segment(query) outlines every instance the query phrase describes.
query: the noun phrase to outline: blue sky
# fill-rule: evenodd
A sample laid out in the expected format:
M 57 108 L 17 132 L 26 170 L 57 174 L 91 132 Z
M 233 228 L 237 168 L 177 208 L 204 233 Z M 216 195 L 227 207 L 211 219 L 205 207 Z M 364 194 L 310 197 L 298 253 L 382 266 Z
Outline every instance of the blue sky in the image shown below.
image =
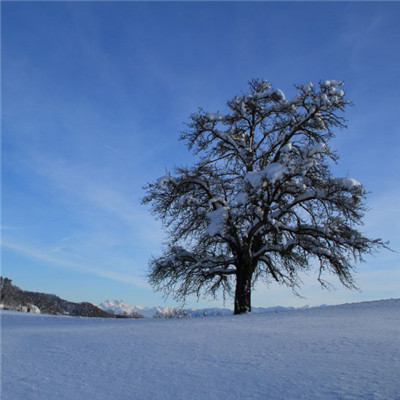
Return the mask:
M 24 289 L 55 293 L 69 300 L 99 302 L 106 299 L 122 299 L 132 304 L 156 305 L 165 303 L 160 293 L 154 293 L 146 281 L 147 263 L 151 255 L 159 255 L 165 235 L 159 223 L 140 202 L 145 183 L 165 174 L 166 168 L 192 163 L 193 157 L 178 138 L 190 114 L 200 107 L 210 111 L 223 111 L 227 99 L 246 91 L 247 80 L 265 77 L 289 96 L 294 93 L 293 84 L 330 79 L 344 80 L 347 96 L 355 104 L 346 111 L 349 129 L 339 132 L 332 145 L 342 157 L 333 172 L 338 176 L 351 176 L 362 182 L 370 193 L 367 204 L 370 209 L 362 229 L 367 235 L 389 240 L 393 249 L 400 251 L 399 171 L 400 29 L 400 3 L 298 2 L 2 2 L 2 88 L 2 273 Z M 385 251 L 358 265 L 357 281 L 362 292 L 344 290 L 332 276 L 337 291 L 329 292 L 320 289 L 313 274 L 304 277 L 303 298 L 297 298 L 285 287 L 259 285 L 253 296 L 255 306 L 332 304 L 400 296 L 399 254 Z M 219 301 L 188 299 L 188 306 L 222 305 Z

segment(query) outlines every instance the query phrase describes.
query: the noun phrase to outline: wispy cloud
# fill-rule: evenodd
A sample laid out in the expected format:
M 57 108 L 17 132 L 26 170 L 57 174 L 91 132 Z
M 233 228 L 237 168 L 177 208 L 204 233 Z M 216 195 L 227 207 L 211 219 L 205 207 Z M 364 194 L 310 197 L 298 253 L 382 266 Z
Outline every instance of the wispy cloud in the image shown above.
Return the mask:
M 119 155 L 120 155 L 124 154 L 120 151 L 109 145 L 105 144 L 104 147 L 105 148 L 108 150 L 109 150 Z
M 11 243 L 3 242 L 2 247 L 21 254 L 28 257 L 40 260 L 51 265 L 89 274 L 99 277 L 106 278 L 144 288 L 149 288 L 149 285 L 142 279 L 118 272 L 102 269 L 85 264 L 69 260 L 62 257 L 61 254 L 59 258 L 53 253 L 37 248 Z
M 95 165 L 84 165 L 61 159 L 53 159 L 47 155 L 38 154 L 30 160 L 31 169 L 38 175 L 46 179 L 48 183 L 53 189 L 60 202 L 66 201 L 66 195 L 77 205 L 73 210 L 86 216 L 91 215 L 97 210 L 101 218 L 113 218 L 130 230 L 137 240 L 143 243 L 156 242 L 161 242 L 163 236 L 159 225 L 140 203 L 140 199 L 143 194 L 141 184 L 135 180 L 135 173 L 132 171 L 132 179 L 126 183 L 126 177 L 118 176 L 118 171 L 112 171 L 107 174 L 98 170 Z
M 1 228 L 2 231 L 12 231 L 21 229 L 21 227 L 17 226 L 8 226 L 2 225 Z

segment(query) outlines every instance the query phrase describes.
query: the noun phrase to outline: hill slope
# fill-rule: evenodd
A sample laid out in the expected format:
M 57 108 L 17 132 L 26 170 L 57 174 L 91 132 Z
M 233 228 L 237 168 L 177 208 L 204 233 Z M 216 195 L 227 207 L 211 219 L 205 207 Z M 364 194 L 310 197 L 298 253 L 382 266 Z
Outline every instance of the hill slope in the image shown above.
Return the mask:
M 13 310 L 28 311 L 39 313 L 52 314 L 65 314 L 73 316 L 100 317 L 105 318 L 112 317 L 109 313 L 92 304 L 87 302 L 79 303 L 70 302 L 52 294 L 39 293 L 35 292 L 25 291 L 14 285 L 13 285 L 11 279 L 0 277 L 0 303 L 4 308 Z
M 219 400 L 223 399 L 238 400 L 328 400 L 351 399 L 398 400 L 400 360 L 398 353 L 400 346 L 400 299 L 303 310 L 235 316 L 173 320 L 146 319 L 136 320 L 73 318 L 1 311 L 3 326 L 3 360 L 2 400 L 69 400 L 73 399 L 114 400 L 138 399 L 143 400 Z

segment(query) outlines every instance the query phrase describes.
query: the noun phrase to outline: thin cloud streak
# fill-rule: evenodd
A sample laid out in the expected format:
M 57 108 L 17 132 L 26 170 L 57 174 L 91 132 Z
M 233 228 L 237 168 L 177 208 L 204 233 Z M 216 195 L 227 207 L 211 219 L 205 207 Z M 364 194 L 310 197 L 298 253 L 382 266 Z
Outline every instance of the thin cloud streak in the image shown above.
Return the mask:
M 105 144 L 104 147 L 105 148 L 108 150 L 109 150 L 119 155 L 120 155 L 124 154 L 120 151 L 109 145 Z
M 2 247 L 22 254 L 31 258 L 34 258 L 43 261 L 52 265 L 56 265 L 64 268 L 89 274 L 100 277 L 114 280 L 120 282 L 130 284 L 134 286 L 141 287 L 146 289 L 150 287 L 147 283 L 140 279 L 127 276 L 121 273 L 101 270 L 96 269 L 70 260 L 60 259 L 50 255 L 45 251 L 38 249 L 16 244 L 12 243 L 3 243 Z
M 22 227 L 16 226 L 8 226 L 2 225 L 1 228 L 2 231 L 10 231 L 22 229 Z
M 143 194 L 141 185 L 132 175 L 132 186 L 137 185 L 137 188 L 118 187 L 118 178 L 115 174 L 111 177 L 105 177 L 94 168 L 51 159 L 43 154 L 38 154 L 29 162 L 32 171 L 45 178 L 54 190 L 59 193 L 60 198 L 65 199 L 65 194 L 68 194 L 79 201 L 80 206 L 75 212 L 91 213 L 94 207 L 101 211 L 105 211 L 114 218 L 116 218 L 133 231 L 138 241 L 145 243 L 161 242 L 164 238 L 159 225 L 140 203 L 140 199 Z

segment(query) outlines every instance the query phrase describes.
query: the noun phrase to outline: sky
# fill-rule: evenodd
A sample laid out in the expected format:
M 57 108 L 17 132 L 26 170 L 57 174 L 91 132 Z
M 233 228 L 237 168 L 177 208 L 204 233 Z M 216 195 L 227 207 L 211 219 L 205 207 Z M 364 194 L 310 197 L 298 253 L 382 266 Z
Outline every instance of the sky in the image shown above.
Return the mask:
M 331 144 L 341 157 L 333 171 L 336 176 L 350 176 L 362 182 L 368 192 L 367 202 L 368 210 L 361 231 L 371 238 L 383 238 L 396 252 L 382 251 L 356 266 L 356 281 L 361 291 L 344 290 L 333 275 L 330 280 L 336 289 L 332 291 L 321 290 L 313 272 L 303 276 L 302 297 L 296 297 L 286 286 L 258 284 L 252 298 L 254 306 L 297 306 L 341 303 L 400 297 L 399 253 L 400 249 L 399 127 L 400 73 L 400 3 L 394 2 L 3 2 L 1 6 L 2 203 L 2 273 L 23 289 L 56 294 L 71 301 L 89 301 L 97 304 L 106 299 L 119 299 L 135 305 L 177 305 L 173 300 L 153 291 L 146 278 L 149 258 L 160 255 L 166 235 L 160 223 L 141 202 L 144 184 L 155 180 L 176 165 L 190 165 L 195 157 L 178 138 L 191 114 L 200 107 L 208 111 L 224 111 L 228 99 L 246 92 L 248 80 L 263 77 L 290 97 L 295 93 L 293 85 L 329 79 L 343 80 L 347 98 L 355 104 L 345 111 L 348 129 L 339 131 Z M 223 306 L 222 300 L 187 298 L 186 307 Z M 229 299 L 224 306 L 233 307 Z

